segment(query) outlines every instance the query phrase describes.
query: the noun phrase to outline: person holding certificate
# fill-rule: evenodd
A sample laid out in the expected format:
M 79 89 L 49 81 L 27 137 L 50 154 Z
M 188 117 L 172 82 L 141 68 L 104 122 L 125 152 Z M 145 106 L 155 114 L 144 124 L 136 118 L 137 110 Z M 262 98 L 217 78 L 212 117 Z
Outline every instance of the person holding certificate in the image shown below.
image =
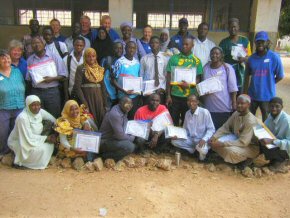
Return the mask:
M 219 47 L 214 47 L 210 52 L 211 62 L 205 65 L 204 69 L 203 80 L 208 80 L 206 79 L 214 78 L 218 79 L 221 83 L 222 87 L 223 87 L 221 91 L 213 92 L 214 93 L 205 94 L 202 98 L 203 103 L 205 108 L 209 110 L 216 129 L 219 129 L 228 119 L 231 116 L 232 112 L 236 110 L 236 94 L 238 90 L 235 73 L 233 68 L 230 64 L 224 63 L 223 58 L 223 50 Z
M 189 138 L 185 140 L 183 139 L 175 139 L 170 142 L 174 145 L 179 148 L 187 150 L 189 153 L 193 154 L 197 150 L 199 154 L 199 158 L 201 161 L 204 160 L 210 148 L 208 144 L 209 139 L 211 138 L 215 131 L 215 128 L 210 114 L 208 110 L 200 107 L 198 107 L 199 101 L 196 95 L 193 94 L 189 96 L 187 101 L 189 109 L 186 113 L 184 122 L 183 127 L 186 131 Z
M 173 75 L 173 73 L 180 74 L 184 73 L 183 68 L 186 71 L 192 69 L 192 72 L 189 74 L 194 74 L 196 71 L 196 78 L 192 78 L 196 84 L 200 81 L 203 70 L 202 69 L 202 65 L 200 61 L 197 57 L 193 55 L 192 51 L 193 45 L 193 39 L 190 37 L 185 37 L 183 40 L 183 45 L 181 53 L 173 55 L 170 59 L 167 66 L 167 84 L 166 88 L 167 96 L 166 103 L 170 108 L 170 112 L 175 126 L 179 126 L 181 121 L 183 124 L 185 114 L 187 110 L 187 97 L 191 94 L 196 93 L 196 90 L 193 84 L 191 84 L 183 80 L 179 82 L 175 82 L 171 84 Z
M 88 131 L 92 131 L 89 122 L 89 116 L 83 110 L 75 100 L 70 100 L 66 102 L 64 107 L 62 111 L 61 117 L 57 119 L 55 129 L 55 131 L 59 133 L 59 138 L 60 144 L 59 144 L 57 156 L 60 158 L 75 158 L 80 156 L 84 157 L 87 153 L 78 149 L 74 148 L 73 141 L 73 133 L 74 129 L 80 129 Z
M 138 60 L 133 56 L 136 52 L 137 46 L 135 42 L 129 41 L 126 45 L 125 49 L 126 51 L 125 55 L 118 59 L 115 64 L 114 70 L 114 74 L 115 78 L 112 82 L 118 91 L 118 97 L 119 99 L 126 95 L 128 95 L 132 100 L 133 104 L 132 108 L 128 114 L 128 119 L 131 120 L 134 118 L 135 113 L 139 107 L 140 101 L 140 93 L 142 89 L 142 79 L 141 81 L 139 75 L 140 68 L 140 64 Z M 131 79 L 136 79 L 136 82 L 130 81 Z M 138 93 L 133 90 L 139 90 Z M 128 80 L 130 82 L 124 81 Z M 129 88 L 127 87 L 129 84 Z
M 289 159 L 290 153 L 290 118 L 288 114 L 282 110 L 283 108 L 283 101 L 280 97 L 275 97 L 270 100 L 269 104 L 270 108 L 270 113 L 268 117 L 265 122 L 266 127 L 272 132 L 276 139 L 263 138 L 260 141 L 261 146 L 260 147 L 262 153 L 264 154 L 266 159 L 270 160 L 270 164 L 269 169 L 274 172 L 284 173 L 289 172 L 286 166 L 286 160 Z M 276 147 L 269 149 L 265 146 L 271 143 Z

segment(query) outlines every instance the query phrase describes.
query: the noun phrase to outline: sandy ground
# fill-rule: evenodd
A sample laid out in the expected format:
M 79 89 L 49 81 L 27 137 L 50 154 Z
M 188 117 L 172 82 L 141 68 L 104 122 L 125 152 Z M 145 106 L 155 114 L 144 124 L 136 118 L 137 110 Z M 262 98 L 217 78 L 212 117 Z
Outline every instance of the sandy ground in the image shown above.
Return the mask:
M 154 170 L 149 170 L 145 168 L 129 169 L 119 172 L 106 169 L 100 172 L 78 172 L 72 169 L 66 170 L 59 168 L 51 168 L 43 171 L 19 170 L 0 165 L 1 178 L 0 183 L 0 217 L 99 217 L 99 208 L 107 208 L 107 217 L 186 217 L 286 217 L 290 217 L 290 173 L 271 176 L 264 176 L 260 178 L 246 178 L 239 174 L 227 170 L 211 172 L 205 169 L 203 165 L 197 163 L 193 160 L 189 160 L 176 169 L 170 171 Z M 289 93 L 290 81 L 290 58 L 284 64 L 287 76 L 278 86 L 278 95 L 284 98 L 286 111 L 290 113 L 290 97 Z

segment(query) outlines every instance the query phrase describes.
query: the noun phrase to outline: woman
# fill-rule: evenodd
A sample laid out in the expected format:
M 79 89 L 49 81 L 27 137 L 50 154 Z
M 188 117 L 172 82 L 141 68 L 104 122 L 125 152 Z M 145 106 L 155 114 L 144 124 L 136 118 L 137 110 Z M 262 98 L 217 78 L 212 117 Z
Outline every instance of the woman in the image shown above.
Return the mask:
M 146 25 L 143 29 L 143 36 L 140 40 L 141 43 L 146 53 L 147 54 L 151 53 L 151 48 L 149 44 L 149 42 L 151 38 L 153 33 L 153 29 L 152 26 L 148 25 Z
M 25 79 L 27 71 L 27 64 L 26 60 L 22 57 L 23 51 L 23 47 L 24 49 L 22 42 L 21 42 L 18 40 L 11 40 L 9 43 L 8 49 L 11 59 L 12 60 L 11 65 L 19 69 L 22 74 L 24 79 Z
M 211 62 L 207 63 L 204 68 L 203 81 L 212 77 L 218 77 L 223 87 L 222 91 L 217 92 L 205 95 L 203 98 L 205 108 L 210 111 L 215 128 L 218 129 L 224 124 L 231 115 L 234 110 L 236 110 L 236 94 L 238 90 L 236 79 L 235 72 L 232 66 L 228 64 L 223 62 L 223 50 L 219 47 L 214 47 L 210 53 Z
M 0 51 L 0 121 L 1 125 L 0 132 L 0 154 L 5 154 L 9 152 L 9 149 L 7 145 L 7 140 L 10 133 L 14 126 L 15 120 L 19 113 L 21 112 L 25 105 L 24 103 L 25 95 L 25 83 L 22 75 L 18 68 L 11 66 L 11 59 L 9 55 L 6 51 Z
M 98 33 L 97 37 L 92 46 L 96 51 L 96 52 L 98 55 L 97 60 L 100 65 L 101 61 L 104 57 L 111 56 L 112 56 L 113 52 L 113 44 L 111 39 L 108 33 L 107 32 L 105 27 L 101 27 L 98 29 Z
M 59 133 L 60 144 L 58 149 L 58 153 L 57 156 L 61 158 L 75 158 L 81 156 L 85 156 L 86 152 L 73 148 L 73 130 L 76 129 L 82 129 L 87 131 L 91 131 L 91 128 L 89 122 L 89 116 L 85 111 L 83 106 L 80 107 L 77 102 L 73 100 L 68 100 L 70 101 L 67 101 L 63 109 L 61 117 L 57 119 L 55 130 Z
M 103 117 L 106 111 L 106 100 L 107 96 L 104 83 L 104 68 L 100 67 L 97 62 L 97 56 L 95 51 L 92 47 L 85 50 L 84 57 L 84 63 L 77 68 L 75 78 L 75 83 L 73 89 L 73 94 L 78 100 L 80 104 L 84 104 L 89 110 L 89 111 L 93 116 L 96 123 L 98 127 L 100 127 Z
M 15 126 L 10 135 L 8 141 L 8 146 L 13 150 L 15 155 L 14 164 L 16 165 L 25 167 L 33 169 L 45 169 L 49 162 L 54 149 L 54 144 L 56 141 L 55 135 L 51 135 L 47 136 L 42 134 L 43 130 L 44 130 L 43 121 L 47 120 L 53 123 L 55 122 L 55 118 L 50 114 L 41 108 L 41 103 L 39 98 L 35 95 L 31 95 L 26 98 L 26 106 L 24 110 L 20 113 L 16 120 Z
M 161 51 L 164 52 L 168 49 L 168 46 L 170 41 L 170 37 L 169 30 L 166 28 L 165 28 L 161 30 L 160 37 L 160 43 L 161 41 L 160 45 Z

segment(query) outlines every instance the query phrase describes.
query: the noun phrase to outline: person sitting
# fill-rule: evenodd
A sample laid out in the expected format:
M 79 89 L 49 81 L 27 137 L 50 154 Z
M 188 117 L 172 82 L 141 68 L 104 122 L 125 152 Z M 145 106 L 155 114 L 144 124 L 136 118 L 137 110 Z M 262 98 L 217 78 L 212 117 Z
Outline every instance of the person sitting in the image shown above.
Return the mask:
M 40 100 L 36 95 L 31 95 L 26 98 L 26 106 L 16 119 L 15 125 L 8 139 L 8 144 L 9 148 L 13 151 L 15 155 L 14 164 L 16 165 L 25 167 L 33 169 L 45 169 L 49 162 L 54 149 L 54 143 L 56 143 L 56 136 L 52 134 L 48 135 L 43 135 L 42 133 L 44 129 L 43 121 L 49 121 L 54 124 L 55 118 L 50 114 L 41 108 Z
M 166 107 L 166 106 L 160 104 L 160 95 L 156 93 L 152 94 L 151 94 L 148 100 L 148 105 L 143 106 L 138 109 L 135 114 L 134 119 L 135 120 L 141 120 L 143 121 L 152 123 L 152 120 L 159 115 L 163 113 L 169 112 Z M 150 132 L 149 139 L 146 141 L 140 138 L 138 138 L 138 144 L 141 148 L 139 149 L 143 150 L 144 145 L 148 145 L 149 148 L 154 149 L 156 149 L 164 147 L 162 146 L 167 144 L 165 139 L 164 132 L 162 131 L 157 131 L 151 130 Z
M 207 154 L 209 149 L 208 142 L 214 133 L 215 129 L 210 113 L 207 109 L 202 108 L 198 106 L 199 100 L 197 96 L 192 94 L 187 98 L 187 102 L 189 109 L 186 113 L 185 116 L 183 127 L 187 132 L 188 136 L 188 140 L 179 139 L 175 139 L 170 142 L 175 146 L 184 149 L 193 154 L 196 149 L 199 153 L 199 159 L 204 160 Z
M 290 118 L 288 114 L 282 110 L 283 108 L 283 101 L 280 97 L 275 97 L 270 100 L 269 104 L 270 108 L 270 113 L 268 117 L 265 122 L 265 124 L 268 128 L 274 135 L 277 139 L 269 139 L 265 138 L 260 140 L 262 146 L 260 147 L 261 151 L 265 156 L 266 160 L 270 160 L 270 166 L 269 168 L 271 171 L 285 173 L 289 170 L 285 167 L 286 161 L 290 155 Z M 265 145 L 272 144 L 276 146 L 275 148 L 268 149 Z
M 107 112 L 103 120 L 102 124 L 100 128 L 100 132 L 102 133 L 102 136 L 100 148 L 100 153 L 101 157 L 105 159 L 110 158 L 114 159 L 116 161 L 120 160 L 127 155 L 131 154 L 135 149 L 135 145 L 133 142 L 135 138 L 134 136 L 126 134 L 125 131 L 128 120 L 127 116 L 128 112 L 132 109 L 132 101 L 129 97 L 125 96 L 119 100 L 119 104 L 115 105 L 109 112 Z
M 252 159 L 258 156 L 259 152 L 259 148 L 257 144 L 256 138 L 254 136 L 253 127 L 258 124 L 257 119 L 249 110 L 251 101 L 250 96 L 243 94 L 237 97 L 237 109 L 221 128 L 220 127 L 210 140 L 210 144 L 213 151 L 214 151 L 223 158 L 225 162 L 235 164 L 239 164 L 238 167 L 242 169 L 248 166 L 252 163 Z M 225 139 L 222 137 L 231 135 L 231 139 Z
M 73 129 L 80 129 L 88 131 L 92 131 L 89 122 L 89 115 L 85 113 L 83 105 L 80 107 L 78 103 L 73 100 L 68 100 L 65 104 L 61 114 L 61 117 L 57 119 L 56 124 L 55 131 L 59 133 L 59 138 L 60 144 L 59 144 L 57 156 L 60 158 L 74 158 L 86 155 L 86 152 L 82 151 L 73 147 Z

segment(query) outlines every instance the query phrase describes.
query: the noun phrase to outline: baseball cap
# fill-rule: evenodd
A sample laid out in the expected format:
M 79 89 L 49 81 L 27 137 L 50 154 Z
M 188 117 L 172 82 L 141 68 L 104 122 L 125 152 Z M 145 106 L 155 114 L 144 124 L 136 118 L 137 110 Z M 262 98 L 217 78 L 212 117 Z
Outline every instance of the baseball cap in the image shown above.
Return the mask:
M 188 24 L 188 22 L 187 18 L 186 18 L 182 17 L 184 18 L 179 19 L 179 24 L 183 23 Z
M 255 41 L 261 40 L 265 41 L 269 40 L 268 33 L 264 31 L 261 31 L 257 33 L 255 37 Z

